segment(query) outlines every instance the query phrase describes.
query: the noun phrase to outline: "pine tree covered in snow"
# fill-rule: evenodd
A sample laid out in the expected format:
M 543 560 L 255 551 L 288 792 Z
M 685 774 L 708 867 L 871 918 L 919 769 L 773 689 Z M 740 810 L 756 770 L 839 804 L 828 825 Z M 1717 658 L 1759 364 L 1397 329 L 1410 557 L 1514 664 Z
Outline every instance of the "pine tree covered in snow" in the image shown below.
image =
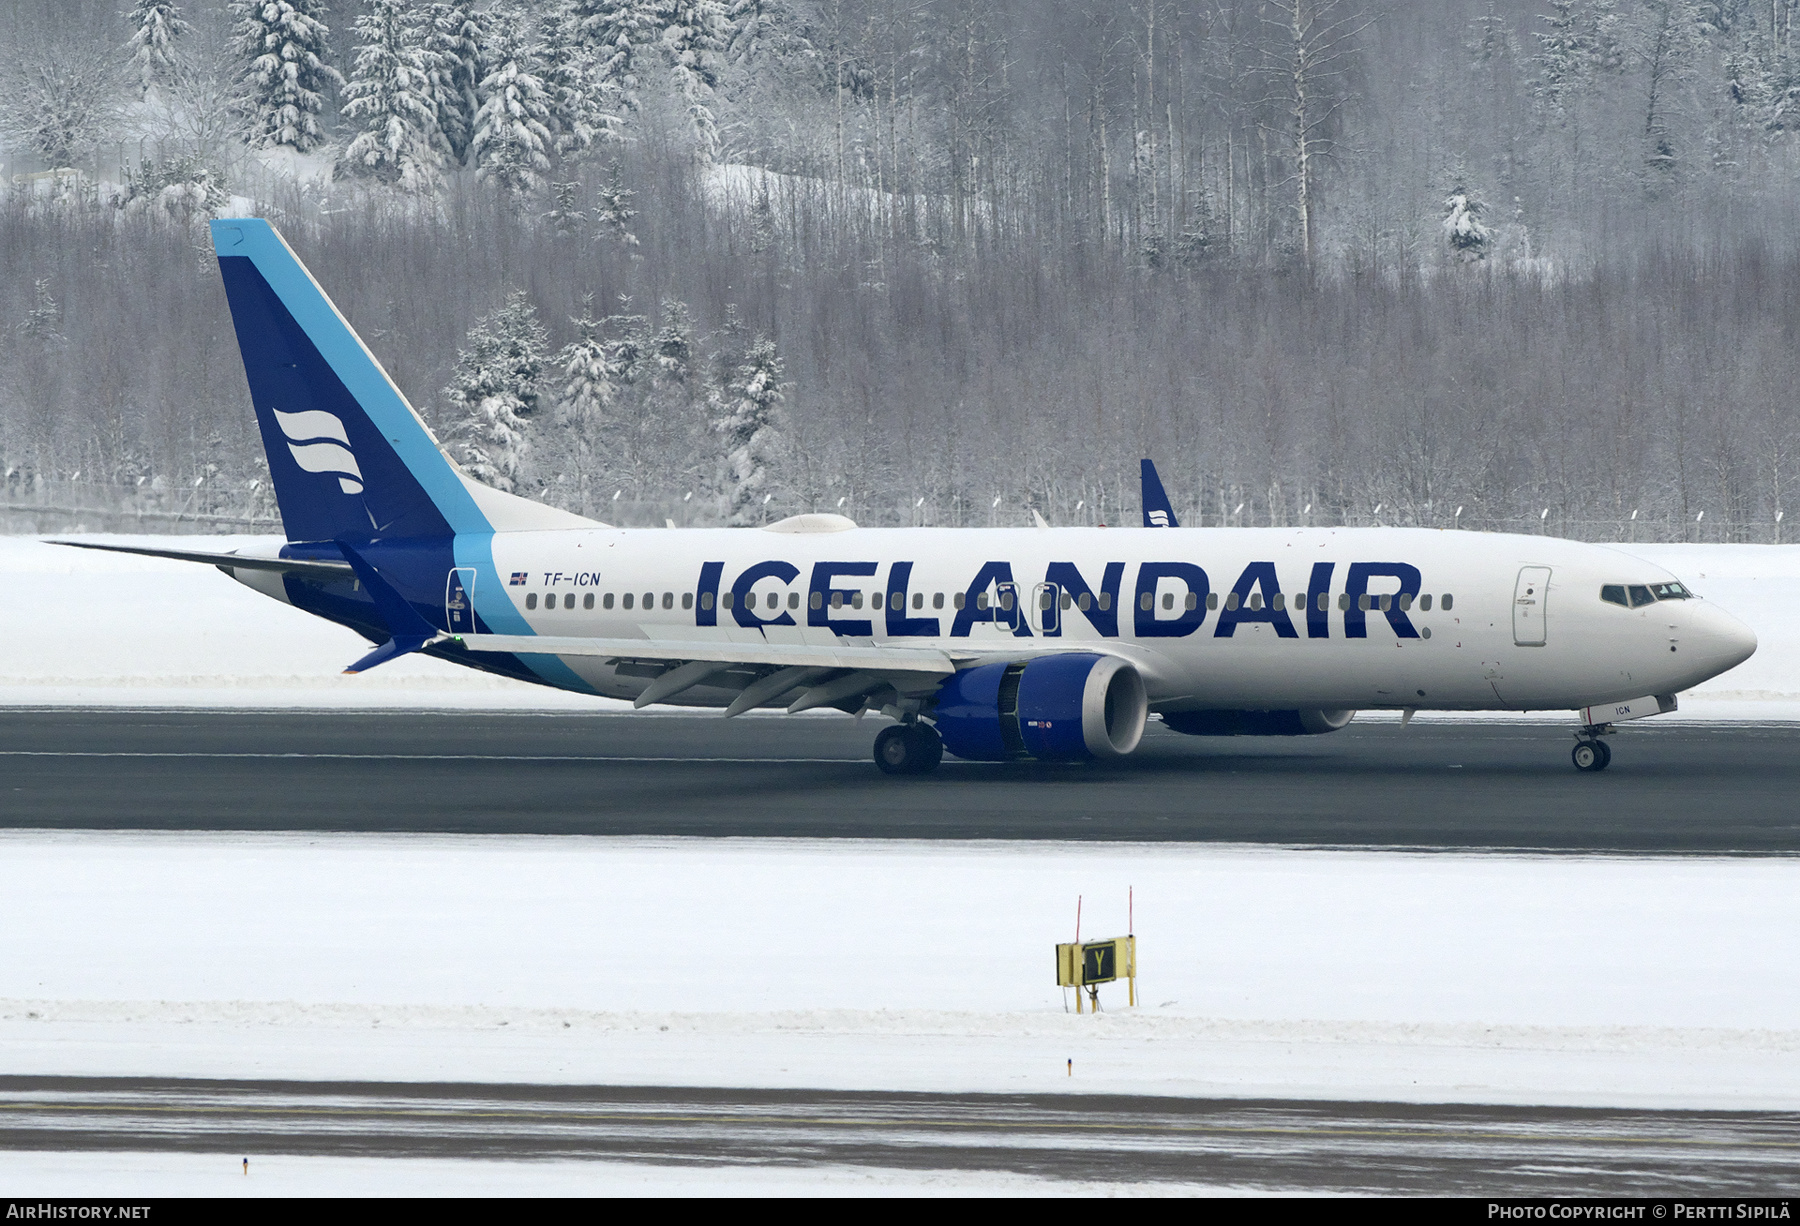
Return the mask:
M 172 78 L 178 70 L 176 43 L 189 29 L 189 23 L 181 18 L 179 6 L 167 0 L 136 0 L 133 9 L 125 15 L 133 30 L 128 46 L 140 83 L 141 93 L 146 96 L 154 85 Z
M 490 35 L 487 15 L 475 8 L 475 0 L 431 3 L 426 12 L 424 47 L 432 69 L 432 94 L 440 129 L 454 165 L 466 165 L 480 103 L 479 84 L 485 73 L 483 54 Z
M 1479 219 L 1483 207 L 1460 181 L 1453 189 L 1445 201 L 1445 215 L 1441 223 L 1454 258 L 1462 262 L 1476 262 L 1485 258 L 1493 241 L 1493 231 Z
M 321 18 L 324 0 L 232 0 L 229 10 L 237 19 L 234 42 L 242 64 L 240 80 L 251 145 L 264 148 L 287 147 L 303 153 L 318 147 L 325 139 L 318 120 L 328 88 L 344 86 L 343 78 L 329 63 L 329 29 Z
M 433 87 L 437 64 L 435 55 L 425 49 L 423 24 L 405 0 L 372 0 L 369 13 L 358 19 L 355 27 L 360 45 L 346 93 L 344 117 L 360 129 L 344 153 L 342 163 L 347 172 L 411 191 L 427 190 L 435 184 L 447 149 L 439 121 Z
M 610 165 L 608 182 L 596 190 L 595 220 L 597 225 L 597 237 L 604 241 L 609 239 L 627 247 L 636 247 L 639 241 L 628 226 L 637 213 L 628 203 L 636 193 L 623 186 L 622 170 L 616 159 Z
M 459 351 L 453 380 L 442 393 L 451 419 L 448 432 L 469 475 L 509 492 L 515 488 L 527 452 L 529 419 L 536 413 L 547 352 L 547 336 L 526 293 L 516 290 L 501 308 L 480 319 L 467 335 L 467 347 Z
M 773 340 L 759 335 L 735 366 L 724 385 L 714 390 L 710 398 L 714 430 L 722 443 L 718 485 L 729 501 L 728 522 L 735 527 L 761 523 L 765 497 L 774 491 L 778 454 L 783 365 Z
M 660 29 L 659 44 L 670 65 L 670 80 L 676 94 L 682 101 L 695 139 L 697 153 L 707 161 L 717 154 L 719 143 L 716 115 L 713 108 L 714 92 L 731 30 L 721 0 L 656 0 L 655 13 Z
M 604 97 L 617 88 L 604 81 L 595 69 L 592 54 L 580 35 L 580 23 L 570 3 L 554 3 L 539 19 L 538 56 L 541 76 L 550 104 L 550 122 L 553 148 L 558 157 L 566 158 L 583 153 L 599 140 L 622 138 L 620 119 L 603 104 Z
M 1547 0 L 1551 11 L 1542 17 L 1548 31 L 1536 33 L 1539 49 L 1535 59 L 1536 73 L 1534 91 L 1541 104 L 1560 121 L 1593 70 L 1596 51 L 1592 28 L 1580 0 Z
M 0 85 L 0 130 L 15 147 L 28 148 L 51 167 L 71 167 L 116 134 L 121 116 L 117 102 L 120 83 L 110 62 L 50 48 L 19 68 L 11 79 Z
M 691 315 L 685 303 L 672 299 L 664 299 L 662 305 L 663 322 L 652 342 L 651 353 L 657 385 L 676 389 L 685 385 L 691 373 L 693 325 Z
M 578 36 L 591 58 L 598 80 L 616 94 L 625 110 L 637 110 L 640 104 L 639 90 L 649 58 L 655 55 L 661 28 L 655 11 L 657 0 L 574 0 L 571 13 Z
M 525 37 L 522 19 L 515 10 L 503 7 L 492 11 L 493 37 L 486 57 L 491 69 L 480 83 L 481 101 L 471 153 L 481 180 L 515 193 L 528 193 L 543 188 L 553 139 L 551 101 L 542 80 L 536 73 L 532 49 Z

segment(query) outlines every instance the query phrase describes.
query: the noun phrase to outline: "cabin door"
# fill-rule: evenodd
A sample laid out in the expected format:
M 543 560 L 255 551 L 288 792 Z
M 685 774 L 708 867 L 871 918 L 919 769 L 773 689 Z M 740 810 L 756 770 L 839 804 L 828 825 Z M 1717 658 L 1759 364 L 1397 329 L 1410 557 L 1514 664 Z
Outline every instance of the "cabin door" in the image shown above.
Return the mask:
M 1521 569 L 1516 582 L 1513 621 L 1515 644 L 1521 646 L 1543 646 L 1546 642 L 1547 589 L 1551 571 L 1548 567 L 1529 566 Z

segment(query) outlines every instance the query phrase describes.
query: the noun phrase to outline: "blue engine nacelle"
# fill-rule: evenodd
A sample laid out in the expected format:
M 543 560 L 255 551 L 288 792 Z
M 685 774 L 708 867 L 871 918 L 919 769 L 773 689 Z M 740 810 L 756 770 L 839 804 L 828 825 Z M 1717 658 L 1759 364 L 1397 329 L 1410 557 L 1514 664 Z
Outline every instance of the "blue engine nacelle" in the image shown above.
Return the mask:
M 1339 730 L 1348 724 L 1356 713 L 1352 710 L 1313 710 L 1276 711 L 1262 710 L 1209 710 L 1161 713 L 1162 720 L 1172 731 L 1199 736 L 1293 736 L 1323 734 Z
M 1087 652 L 1049 655 L 1021 662 L 989 664 L 961 671 L 945 681 L 938 692 L 933 717 L 946 749 L 958 757 L 976 760 L 1001 760 L 1030 757 L 1045 760 L 1071 760 L 1118 757 L 1131 753 L 1141 741 L 1148 713 L 1146 690 L 1140 675 L 1128 661 Z

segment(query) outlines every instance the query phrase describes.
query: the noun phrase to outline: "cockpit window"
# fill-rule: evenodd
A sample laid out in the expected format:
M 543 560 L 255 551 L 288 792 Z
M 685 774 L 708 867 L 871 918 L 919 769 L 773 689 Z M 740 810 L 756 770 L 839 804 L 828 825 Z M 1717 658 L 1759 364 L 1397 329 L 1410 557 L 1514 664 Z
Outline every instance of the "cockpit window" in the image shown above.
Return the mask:
M 1600 597 L 1602 601 L 1625 607 L 1635 608 L 1642 607 L 1660 600 L 1683 600 L 1692 598 L 1693 594 L 1677 582 L 1651 585 L 1630 585 L 1608 584 L 1601 588 Z
M 1692 595 L 1679 583 L 1655 584 L 1652 590 L 1658 600 L 1677 599 L 1688 599 Z
M 1604 585 L 1601 590 L 1601 599 L 1605 602 L 1611 603 L 1624 607 L 1629 607 L 1625 585 Z
M 1648 586 L 1640 585 L 1633 585 L 1628 588 L 1630 599 L 1631 607 L 1640 607 L 1654 602 L 1655 598 Z

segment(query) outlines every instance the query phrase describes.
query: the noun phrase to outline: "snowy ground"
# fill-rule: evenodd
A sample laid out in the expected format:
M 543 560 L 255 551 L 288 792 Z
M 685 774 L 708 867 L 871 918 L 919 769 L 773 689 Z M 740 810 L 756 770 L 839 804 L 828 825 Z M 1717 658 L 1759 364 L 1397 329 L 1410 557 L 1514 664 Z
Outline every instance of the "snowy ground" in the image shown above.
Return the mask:
M 1423 854 L 1141 845 L 17 832 L 0 834 L 0 1037 L 11 1073 L 456 1080 L 966 1091 L 1050 1091 L 1538 1103 L 1800 1108 L 1800 860 Z M 1051 947 L 1072 935 L 1076 895 L 1085 895 L 1084 936 L 1124 931 L 1127 886 L 1135 887 L 1143 1008 L 1126 1010 L 1123 985 L 1105 990 L 1101 1017 L 1065 1014 Z
M 625 705 L 483 675 L 415 655 L 357 677 L 343 677 L 341 669 L 368 649 L 361 637 L 257 594 L 207 566 L 52 546 L 37 538 L 0 537 L 0 621 L 27 650 L 9 652 L 0 667 L 0 701 L 10 705 L 246 706 L 251 707 L 461 706 L 465 708 L 630 709 Z M 1800 719 L 1800 546 L 1642 545 L 1628 548 L 1668 568 L 1757 630 L 1758 654 L 1737 669 L 1682 697 L 1681 718 Z M 175 540 L 189 549 L 224 549 L 266 537 L 86 537 L 117 542 Z

